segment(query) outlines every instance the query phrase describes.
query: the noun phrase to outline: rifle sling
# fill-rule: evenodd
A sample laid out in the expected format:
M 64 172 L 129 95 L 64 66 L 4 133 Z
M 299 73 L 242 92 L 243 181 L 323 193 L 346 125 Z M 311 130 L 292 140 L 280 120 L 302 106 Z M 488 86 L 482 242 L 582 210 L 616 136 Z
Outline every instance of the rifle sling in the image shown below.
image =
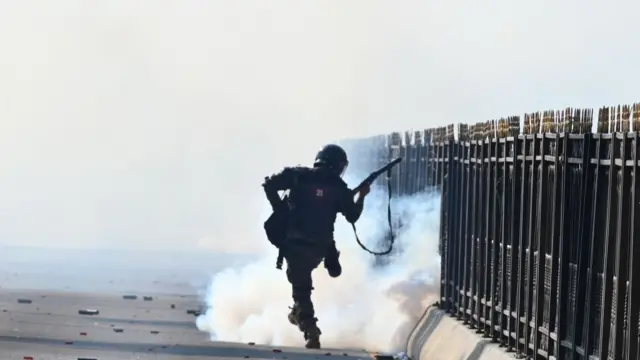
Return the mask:
M 376 252 L 369 249 L 361 242 L 357 234 L 355 223 L 351 223 L 357 243 L 364 250 L 373 255 L 378 256 L 382 256 L 390 254 L 393 249 L 395 238 L 393 232 L 391 214 L 391 207 L 390 205 L 392 196 L 391 192 L 392 188 L 390 178 L 391 180 L 391 168 L 387 172 L 387 181 L 388 199 L 387 216 L 390 233 L 391 236 L 389 246 L 387 250 L 380 252 Z

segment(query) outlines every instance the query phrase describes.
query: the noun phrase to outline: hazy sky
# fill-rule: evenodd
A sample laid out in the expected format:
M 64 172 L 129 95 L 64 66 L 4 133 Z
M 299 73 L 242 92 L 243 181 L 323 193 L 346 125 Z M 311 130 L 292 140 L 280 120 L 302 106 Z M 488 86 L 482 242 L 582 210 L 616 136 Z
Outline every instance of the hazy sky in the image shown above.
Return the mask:
M 412 128 L 425 128 L 456 121 L 474 121 L 561 106 L 594 106 L 639 100 L 640 58 L 638 6 L 629 1 L 411 1 L 342 0 L 338 1 L 148 0 L 24 0 L 0 2 L 0 243 L 74 247 L 158 247 L 198 246 L 231 251 L 248 251 L 267 242 L 260 236 L 264 203 L 260 186 L 263 177 L 286 163 L 310 162 L 320 144 L 337 138 Z

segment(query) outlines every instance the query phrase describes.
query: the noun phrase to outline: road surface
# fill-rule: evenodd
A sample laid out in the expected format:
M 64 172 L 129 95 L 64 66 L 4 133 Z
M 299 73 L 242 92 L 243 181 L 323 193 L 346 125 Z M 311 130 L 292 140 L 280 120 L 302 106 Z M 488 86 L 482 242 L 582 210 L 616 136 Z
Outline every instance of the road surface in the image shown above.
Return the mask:
M 221 359 L 271 359 L 306 360 L 325 359 L 338 357 L 345 360 L 369 360 L 368 353 L 330 349 L 314 350 L 233 343 L 211 342 L 206 333 L 200 332 L 195 328 L 195 316 L 186 313 L 190 309 L 197 309 L 199 305 L 196 296 L 178 295 L 159 295 L 146 302 L 143 297 L 149 294 L 136 294 L 137 300 L 122 299 L 124 295 L 30 290 L 14 290 L 0 289 L 0 359 L 40 360 L 51 359 L 97 359 L 101 360 L 152 359 L 186 359 L 195 360 L 216 358 Z M 80 309 L 99 309 L 99 315 L 78 315 Z

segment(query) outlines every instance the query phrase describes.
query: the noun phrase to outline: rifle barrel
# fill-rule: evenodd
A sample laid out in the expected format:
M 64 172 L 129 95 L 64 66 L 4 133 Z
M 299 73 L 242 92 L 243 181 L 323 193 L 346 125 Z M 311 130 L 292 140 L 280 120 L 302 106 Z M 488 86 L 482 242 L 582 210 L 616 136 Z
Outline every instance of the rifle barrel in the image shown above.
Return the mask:
M 354 195 L 357 194 L 364 185 L 370 185 L 374 182 L 377 177 L 381 175 L 385 172 L 388 171 L 398 164 L 403 160 L 402 157 L 397 157 L 382 167 L 377 170 L 373 172 L 363 181 L 355 188 L 354 188 L 352 192 Z

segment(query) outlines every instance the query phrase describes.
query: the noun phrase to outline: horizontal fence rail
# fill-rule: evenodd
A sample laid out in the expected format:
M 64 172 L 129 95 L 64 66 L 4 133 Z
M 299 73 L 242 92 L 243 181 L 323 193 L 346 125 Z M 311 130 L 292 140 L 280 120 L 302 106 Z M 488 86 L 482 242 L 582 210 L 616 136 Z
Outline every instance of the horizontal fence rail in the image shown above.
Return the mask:
M 640 162 L 640 104 L 599 108 L 596 119 L 592 109 L 570 109 L 525 114 L 523 120 L 517 116 L 470 125 L 461 124 L 434 129 L 343 141 L 355 167 L 374 169 L 399 155 L 405 158 L 390 180 L 393 194 L 410 195 L 436 187 L 441 193 L 440 245 L 441 265 L 441 298 L 440 307 L 481 334 L 521 357 L 548 359 L 640 360 L 640 198 L 639 192 Z M 591 131 L 596 120 L 596 132 Z

